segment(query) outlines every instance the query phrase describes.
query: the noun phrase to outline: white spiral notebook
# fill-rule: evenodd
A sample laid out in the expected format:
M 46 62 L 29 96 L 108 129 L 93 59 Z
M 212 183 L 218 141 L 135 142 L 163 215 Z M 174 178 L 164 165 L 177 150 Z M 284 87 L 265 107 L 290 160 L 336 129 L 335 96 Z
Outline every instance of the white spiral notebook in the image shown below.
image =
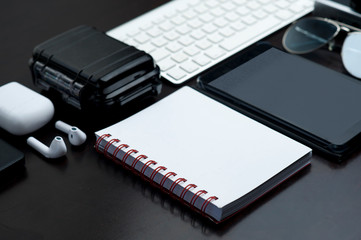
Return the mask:
M 96 132 L 97 139 L 95 147 L 98 152 L 102 153 L 115 162 L 131 170 L 145 179 L 153 182 L 157 186 L 170 193 L 195 210 L 217 222 L 225 220 L 309 164 L 312 153 L 311 149 L 216 101 L 189 87 L 184 87 L 149 107 L 130 117 L 109 127 Z

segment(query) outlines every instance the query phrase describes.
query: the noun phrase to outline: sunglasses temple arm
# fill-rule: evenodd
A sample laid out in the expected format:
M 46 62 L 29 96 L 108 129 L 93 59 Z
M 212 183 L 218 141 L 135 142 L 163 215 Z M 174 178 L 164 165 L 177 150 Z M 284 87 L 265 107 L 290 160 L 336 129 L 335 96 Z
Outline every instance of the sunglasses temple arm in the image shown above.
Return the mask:
M 333 21 L 337 23 L 337 24 L 344 29 L 346 28 L 347 29 L 353 31 L 361 32 L 361 29 L 355 27 L 342 22 L 337 21 L 335 20 L 331 20 Z

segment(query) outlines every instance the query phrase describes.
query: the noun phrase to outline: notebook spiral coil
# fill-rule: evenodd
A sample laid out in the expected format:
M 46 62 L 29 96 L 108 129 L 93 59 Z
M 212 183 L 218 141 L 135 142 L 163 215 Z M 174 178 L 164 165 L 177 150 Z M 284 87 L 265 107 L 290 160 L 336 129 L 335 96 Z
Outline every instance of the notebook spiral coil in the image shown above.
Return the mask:
M 168 169 L 164 166 L 159 166 L 154 169 L 149 176 L 145 175 L 146 170 L 152 165 L 157 165 L 158 163 L 153 160 L 148 160 L 144 162 L 142 167 L 139 171 L 135 168 L 137 164 L 143 160 L 149 159 L 147 155 L 141 154 L 134 158 L 133 162 L 130 164 L 126 164 L 127 159 L 130 155 L 140 153 L 135 149 L 130 149 L 126 151 L 130 146 L 126 144 L 121 144 L 117 146 L 114 145 L 121 141 L 118 139 L 109 139 L 111 136 L 111 134 L 104 134 L 98 138 L 94 146 L 95 150 L 99 153 L 112 160 L 115 164 L 120 165 L 138 175 L 144 180 L 149 182 L 153 185 L 159 188 L 163 191 L 178 199 L 182 202 L 187 205 L 193 210 L 200 212 L 204 216 L 210 217 L 206 212 L 207 206 L 213 201 L 219 198 L 215 196 L 211 196 L 204 200 L 203 204 L 201 205 L 199 209 L 195 206 L 198 199 L 203 195 L 209 193 L 205 190 L 200 190 L 193 194 L 192 198 L 189 202 L 185 200 L 185 196 L 189 191 L 198 187 L 197 185 L 191 183 L 185 186 L 182 190 L 179 196 L 174 192 L 176 186 L 181 184 L 187 182 L 187 179 L 180 177 L 174 180 L 171 185 L 168 189 L 164 186 L 166 182 L 169 178 L 177 176 L 175 172 L 170 171 L 164 174 L 159 182 L 160 183 L 155 182 L 156 175 L 162 171 L 166 171 Z M 123 150 L 125 155 L 120 159 L 117 159 L 118 153 Z M 112 145 L 116 149 L 111 153 L 109 149 Z M 100 146 L 103 141 L 107 141 L 104 147 Z

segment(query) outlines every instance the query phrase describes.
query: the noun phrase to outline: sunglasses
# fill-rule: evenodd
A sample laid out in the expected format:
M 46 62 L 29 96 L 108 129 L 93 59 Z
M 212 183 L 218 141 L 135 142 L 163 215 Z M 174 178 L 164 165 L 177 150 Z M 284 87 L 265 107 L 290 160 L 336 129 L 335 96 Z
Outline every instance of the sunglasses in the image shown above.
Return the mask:
M 361 78 L 361 30 L 352 26 L 336 21 L 324 18 L 312 17 L 308 18 L 305 18 L 298 21 L 291 25 L 286 31 L 283 37 L 282 43 L 284 48 L 289 52 L 295 54 L 303 54 L 311 52 L 326 46 L 330 51 L 338 51 L 340 50 L 343 63 L 344 66 L 349 73 L 355 77 Z M 339 44 L 339 42 L 343 42 L 343 44 Z

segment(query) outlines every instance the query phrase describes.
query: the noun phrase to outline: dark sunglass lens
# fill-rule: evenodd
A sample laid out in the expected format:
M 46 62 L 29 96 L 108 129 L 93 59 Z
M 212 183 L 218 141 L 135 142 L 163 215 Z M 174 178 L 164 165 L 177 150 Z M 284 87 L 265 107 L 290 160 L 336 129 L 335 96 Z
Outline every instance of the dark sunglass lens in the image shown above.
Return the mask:
M 286 33 L 283 40 L 283 44 L 286 49 L 287 50 L 293 53 L 300 54 L 310 52 L 319 48 L 328 43 L 334 36 L 337 31 L 337 26 L 331 23 L 318 19 L 307 19 L 307 18 L 299 21 L 294 24 L 290 28 Z

